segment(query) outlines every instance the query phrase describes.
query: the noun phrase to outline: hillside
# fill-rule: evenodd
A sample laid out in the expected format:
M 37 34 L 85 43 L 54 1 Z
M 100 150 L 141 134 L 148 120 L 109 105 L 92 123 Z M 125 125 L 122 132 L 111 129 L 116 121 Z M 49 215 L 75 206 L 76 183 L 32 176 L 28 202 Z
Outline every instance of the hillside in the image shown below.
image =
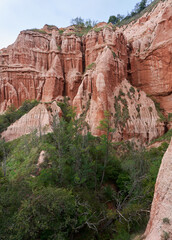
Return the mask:
M 0 59 L 0 108 L 1 112 L 5 111 L 12 103 L 15 107 L 19 107 L 27 99 L 34 99 L 44 102 L 50 102 L 54 100 L 62 101 L 65 95 L 70 99 L 70 104 L 77 107 L 77 114 L 80 115 L 84 114 L 86 120 L 90 126 L 92 134 L 96 135 L 100 134 L 97 128 L 99 121 L 104 118 L 104 111 L 109 110 L 112 114 L 112 121 L 117 130 L 113 137 L 115 141 L 139 138 L 143 142 L 149 142 L 153 139 L 160 136 L 171 128 L 170 118 L 171 104 L 171 57 L 171 1 L 161 1 L 149 12 L 147 12 L 135 22 L 120 28 L 112 26 L 112 24 L 100 23 L 91 29 L 78 26 L 71 26 L 65 29 L 58 29 L 57 27 L 45 25 L 43 29 L 34 29 L 22 31 L 15 42 L 7 48 L 1 50 Z M 127 78 L 128 83 L 126 83 L 128 89 L 125 95 L 119 105 L 119 100 L 115 93 L 117 88 L 122 89 Z M 138 97 L 143 95 L 144 93 L 131 97 L 129 90 L 134 86 L 134 92 L 141 91 L 145 92 L 146 96 L 140 100 Z M 155 108 L 152 99 L 160 104 L 160 109 L 156 103 Z M 134 102 L 135 106 L 131 108 L 131 102 Z M 121 114 L 121 121 L 117 117 Z M 117 110 L 118 104 L 121 109 Z
M 171 220 L 171 200 L 170 182 L 171 166 L 172 108 L 172 6 L 171 0 L 155 0 L 141 12 L 129 18 L 124 18 L 120 23 L 115 25 L 102 22 L 93 26 L 75 25 L 60 29 L 53 25 L 46 25 L 41 29 L 30 29 L 21 31 L 15 42 L 6 48 L 0 49 L 0 203 L 0 240 L 36 240 L 41 239 L 52 240 L 80 240 L 84 239 L 101 240 L 138 240 L 143 238 L 147 240 L 166 240 L 172 238 Z

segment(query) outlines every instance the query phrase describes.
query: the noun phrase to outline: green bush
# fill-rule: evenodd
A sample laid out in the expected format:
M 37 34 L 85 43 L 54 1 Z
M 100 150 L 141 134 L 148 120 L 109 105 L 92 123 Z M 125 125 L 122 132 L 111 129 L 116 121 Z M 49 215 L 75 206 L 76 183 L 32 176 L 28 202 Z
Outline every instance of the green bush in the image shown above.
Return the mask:
M 30 31 L 37 32 L 43 34 L 47 34 L 47 32 L 43 30 L 35 28 L 31 29 L 26 30 L 28 31 Z
M 86 70 L 90 70 L 94 68 L 96 65 L 94 62 L 90 64 L 86 67 Z
M 122 26 L 127 25 L 133 21 L 136 21 L 141 17 L 147 12 L 151 12 L 157 5 L 160 1 L 166 1 L 164 0 L 155 0 L 153 1 L 148 5 L 146 0 L 142 0 L 136 4 L 134 8 L 131 12 L 126 15 L 128 16 L 123 16 L 119 14 L 116 15 L 118 16 L 110 16 L 109 18 L 109 22 L 111 22 L 117 26 L 121 27 Z
M 112 143 L 111 139 L 111 135 L 113 131 L 111 127 L 111 114 L 105 111 L 105 118 L 100 123 L 99 129 L 105 133 L 100 137 L 96 137 L 92 136 L 85 122 L 81 119 L 76 118 L 76 114 L 65 98 L 65 102 L 58 104 L 62 107 L 63 117 L 58 122 L 55 117 L 53 125 L 53 132 L 39 138 L 35 133 L 20 138 L 8 143 L 4 143 L 3 149 L 5 149 L 6 155 L 6 163 L 7 173 L 5 178 L 3 173 L 0 169 L 0 231 L 2 240 L 43 239 L 76 239 L 81 240 L 98 239 L 102 240 L 117 239 L 130 239 L 130 235 L 139 231 L 145 227 L 148 219 L 147 213 L 150 209 L 153 196 L 154 186 L 162 157 L 168 147 L 168 143 L 164 143 L 158 148 L 136 150 L 133 144 L 126 142 L 116 143 Z M 46 151 L 45 160 L 41 165 L 37 166 L 39 155 L 42 150 Z M 4 161 L 4 153 L 0 147 L 0 162 Z M 118 100 L 125 98 L 122 91 Z M 83 135 L 83 129 L 88 130 L 87 134 Z
M 100 28 L 95 28 L 93 29 L 95 32 L 99 32 L 103 29 L 99 27 Z
M 77 216 L 77 208 L 75 199 L 71 192 L 64 189 L 61 189 L 48 187 L 41 190 L 35 192 L 26 200 L 22 204 L 18 213 L 16 217 L 16 235 L 17 239 L 36 239 L 68 239 L 71 235 L 77 226 L 79 220 Z

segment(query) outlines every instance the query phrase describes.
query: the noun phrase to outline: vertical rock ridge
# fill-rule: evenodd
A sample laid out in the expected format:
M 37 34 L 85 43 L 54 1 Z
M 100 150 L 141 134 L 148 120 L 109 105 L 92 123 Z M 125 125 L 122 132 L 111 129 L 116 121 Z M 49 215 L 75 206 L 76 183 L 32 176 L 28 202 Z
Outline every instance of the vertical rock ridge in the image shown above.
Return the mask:
M 151 209 L 150 218 L 150 219 L 147 226 L 145 234 L 145 240 L 153 240 L 172 239 L 172 230 L 171 226 L 172 220 L 172 210 L 171 206 L 172 202 L 172 190 L 171 192 L 172 186 L 172 138 L 171 141 L 167 150 L 162 160 L 158 175 L 156 182 L 154 196 Z M 166 239 L 165 236 L 169 236 Z

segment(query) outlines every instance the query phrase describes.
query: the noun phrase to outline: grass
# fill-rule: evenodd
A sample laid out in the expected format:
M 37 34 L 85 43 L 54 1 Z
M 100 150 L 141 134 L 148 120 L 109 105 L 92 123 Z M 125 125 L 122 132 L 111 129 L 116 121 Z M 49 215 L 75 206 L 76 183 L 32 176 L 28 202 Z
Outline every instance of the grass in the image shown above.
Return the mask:
M 169 218 L 163 218 L 163 223 L 166 224 L 170 224 L 170 222 Z
M 83 27 L 85 28 L 77 29 L 77 31 L 75 33 L 76 36 L 81 37 L 87 34 L 92 28 L 93 27 Z
M 93 31 L 98 32 L 99 32 L 103 29 L 101 28 L 94 28 Z
M 129 90 L 131 93 L 135 94 L 135 90 L 134 87 L 131 86 Z
M 167 141 L 169 142 L 171 140 L 172 134 L 172 129 L 169 129 L 171 130 L 167 130 L 169 131 L 165 133 L 165 134 L 158 138 L 153 140 L 154 141 L 151 141 L 150 145 L 156 142 L 160 142 Z
M 96 65 L 96 63 L 94 62 L 90 64 L 86 67 L 86 70 L 90 70 L 94 68 Z
M 115 101 L 114 105 L 115 111 L 115 117 L 114 122 L 115 120 L 115 126 L 118 127 L 118 126 L 125 127 L 125 125 L 127 121 L 129 118 L 129 112 L 126 99 L 125 98 L 125 94 L 120 88 L 118 97 L 115 96 Z M 120 103 L 120 101 L 122 103 L 122 107 Z
M 37 32 L 43 34 L 47 34 L 47 32 L 43 30 L 35 28 L 31 29 L 26 30 L 28 31 L 30 31 Z
M 117 57 L 117 56 L 115 52 L 113 51 L 112 50 L 113 58 L 116 59 Z
M 57 44 L 57 47 L 60 52 L 61 50 L 61 46 Z
M 60 35 L 62 35 L 64 31 L 65 30 L 60 29 L 59 32 Z
M 172 121 L 172 113 L 168 113 L 168 122 Z
M 95 29 L 92 28 L 94 27 L 89 26 L 85 27 L 87 26 L 76 26 L 78 25 L 74 26 L 76 28 L 72 30 L 74 31 L 72 32 L 70 32 L 65 35 L 69 36 L 74 35 L 80 37 L 85 36 L 83 35 L 87 35 L 88 32 Z M 59 30 L 59 33 L 62 35 L 64 31 L 63 30 Z
M 160 107 L 160 103 L 155 100 L 154 98 L 149 95 L 146 95 L 151 98 L 155 105 L 156 110 L 160 119 L 159 118 L 160 122 L 166 122 L 167 120 L 165 116 L 164 117 L 163 112 L 164 110 Z
M 50 28 L 55 28 L 53 27 L 58 28 L 54 25 L 51 25 L 45 24 Z
M 127 25 L 132 22 L 134 21 L 135 22 L 146 13 L 150 13 L 157 5 L 160 1 L 166 1 L 164 0 L 154 0 L 153 2 L 142 11 L 140 13 L 136 14 L 133 16 L 127 16 L 121 21 L 116 25 L 119 27 L 123 27 L 121 26 Z
M 170 239 L 170 236 L 168 232 L 164 231 L 163 232 L 163 233 L 161 237 L 162 240 L 166 240 Z

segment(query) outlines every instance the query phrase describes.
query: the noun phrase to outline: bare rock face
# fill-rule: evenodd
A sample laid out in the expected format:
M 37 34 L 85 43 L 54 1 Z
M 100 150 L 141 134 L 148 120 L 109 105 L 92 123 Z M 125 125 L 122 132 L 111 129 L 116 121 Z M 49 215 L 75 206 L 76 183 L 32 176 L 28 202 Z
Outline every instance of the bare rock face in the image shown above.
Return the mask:
M 42 163 L 44 163 L 46 157 L 46 153 L 43 149 L 40 153 L 37 164 L 35 164 L 39 167 Z
M 164 124 L 158 114 L 154 102 L 150 98 L 146 96 L 145 92 L 137 89 L 131 85 L 128 81 L 124 80 L 114 91 L 114 110 L 115 110 L 113 119 L 115 128 L 117 129 L 115 136 L 119 140 L 133 140 L 139 144 L 143 145 L 150 143 L 150 141 L 164 134 Z
M 39 134 L 45 134 L 52 131 L 52 127 L 53 117 L 54 116 L 56 115 L 61 116 L 61 109 L 57 106 L 56 102 L 50 103 L 52 104 L 41 103 L 35 107 L 28 113 L 24 115 L 18 120 L 14 123 L 9 126 L 6 131 L 4 131 L 1 135 L 6 141 L 10 141 L 20 137 L 26 134 L 28 134 L 36 130 L 38 135 Z
M 84 75 L 83 80 L 79 88 L 76 96 L 73 101 L 73 105 L 77 107 L 77 113 L 80 115 L 85 115 L 85 120 L 90 124 L 91 132 L 96 136 L 99 132 L 98 128 L 99 123 L 104 117 L 104 111 L 110 109 L 113 102 L 113 93 L 116 87 L 125 77 L 126 72 L 125 69 L 125 62 L 116 57 L 113 56 L 113 52 L 107 45 L 103 50 L 98 56 L 95 62 L 90 65 L 91 69 L 87 70 Z
M 171 62 L 172 48 L 172 4 L 171 0 L 164 1 L 160 1 L 158 5 L 152 11 L 147 13 L 135 23 L 131 23 L 125 30 L 124 33 L 129 43 L 129 51 L 130 57 L 129 68 L 129 75 L 132 85 L 136 86 L 140 88 L 150 95 L 154 96 L 161 105 L 161 107 L 165 109 L 166 113 L 172 112 L 172 103 L 171 105 L 172 97 L 172 66 Z
M 0 112 L 5 111 L 12 103 L 15 107 L 19 107 L 26 99 L 36 99 L 42 101 L 48 102 L 53 100 L 57 97 L 66 94 L 72 99 L 73 99 L 81 82 L 81 75 L 83 71 L 83 62 L 81 44 L 81 38 L 77 37 L 74 35 L 70 36 L 65 33 L 62 37 L 56 27 L 45 25 L 42 30 L 35 30 L 37 29 L 22 31 L 19 35 L 15 43 L 11 45 L 7 48 L 0 51 Z
M 151 209 L 150 220 L 149 220 L 145 234 L 145 240 L 153 240 L 172 239 L 172 226 L 171 228 L 172 220 L 172 207 L 171 209 L 172 201 L 172 193 L 171 191 L 172 185 L 172 139 L 167 150 L 162 160 L 155 186 L 155 191 Z
M 126 66 L 124 67 L 127 67 L 127 44 L 126 39 L 123 34 L 122 31 L 113 31 L 112 27 L 106 25 L 104 28 L 95 28 L 95 30 L 88 33 L 85 38 L 85 65 L 86 67 L 96 61 L 96 60 L 98 56 L 103 50 L 107 45 L 111 48 L 114 53 L 115 56 L 124 62 L 125 62 Z
M 0 55 L 0 108 L 1 112 L 5 110 L 7 106 L 13 104 L 18 108 L 25 99 L 34 99 L 41 100 L 42 95 L 42 91 L 45 80 L 45 74 L 48 68 L 47 53 L 49 49 L 49 39 L 48 35 L 43 37 L 41 33 L 37 32 L 29 31 L 22 31 L 18 37 L 15 43 L 2 51 Z
M 64 82 L 63 74 L 60 60 L 58 55 L 56 55 L 53 60 L 50 68 L 47 72 L 46 75 L 46 79 L 43 90 L 42 99 L 40 99 L 44 102 L 49 102 L 53 100 L 58 96 L 62 95 L 63 94 Z
M 113 24 L 100 23 L 96 26 L 84 36 L 79 35 L 75 26 L 71 26 L 60 30 L 54 26 L 45 25 L 41 30 L 30 30 L 22 31 L 15 42 L 7 48 L 0 51 L 0 112 L 5 111 L 9 105 L 13 104 L 18 108 L 25 99 L 35 99 L 45 102 L 49 102 L 55 99 L 60 101 L 65 95 L 69 97 L 71 105 L 76 106 L 78 115 L 83 116 L 90 126 L 92 134 L 99 135 L 102 133 L 97 128 L 100 122 L 104 117 L 104 111 L 107 110 L 112 113 L 111 121 L 114 128 L 116 128 L 116 132 L 113 136 L 115 140 L 130 139 L 136 139 L 140 138 L 142 142 L 148 142 L 164 133 L 164 125 L 159 116 L 151 99 L 147 97 L 145 93 L 155 97 L 164 109 L 166 114 L 172 112 L 172 80 L 172 66 L 171 62 L 172 46 L 172 5 L 171 0 L 162 1 L 150 12 L 145 13 L 145 15 L 136 22 L 123 27 L 123 29 L 114 29 Z M 169 129 L 172 126 L 168 124 Z
M 153 101 L 149 98 L 146 95 L 143 91 L 138 90 L 134 87 L 126 80 L 120 81 L 122 72 L 115 72 L 110 71 L 111 76 L 107 77 L 109 64 L 114 65 L 113 70 L 117 62 L 113 58 L 112 51 L 108 48 L 106 48 L 97 60 L 93 69 L 86 72 L 83 81 L 73 102 L 74 105 L 77 106 L 77 113 L 85 118 L 89 125 L 92 133 L 99 136 L 100 132 L 98 128 L 100 122 L 104 117 L 104 111 L 107 110 L 112 113 L 111 120 L 112 127 L 114 127 L 116 131 L 113 135 L 113 139 L 117 141 L 126 140 L 133 140 L 143 145 L 150 142 L 153 139 L 164 134 L 164 124 L 161 120 L 158 114 Z M 106 79 L 112 79 L 112 82 L 111 82 Z
M 70 98 L 72 101 L 74 97 L 82 80 L 82 75 L 84 66 L 83 65 L 83 55 L 82 42 L 80 37 L 78 37 L 71 33 L 71 35 L 65 34 L 67 35 L 62 36 L 62 40 L 61 49 L 63 57 L 63 68 L 65 79 L 65 85 L 64 94 Z

